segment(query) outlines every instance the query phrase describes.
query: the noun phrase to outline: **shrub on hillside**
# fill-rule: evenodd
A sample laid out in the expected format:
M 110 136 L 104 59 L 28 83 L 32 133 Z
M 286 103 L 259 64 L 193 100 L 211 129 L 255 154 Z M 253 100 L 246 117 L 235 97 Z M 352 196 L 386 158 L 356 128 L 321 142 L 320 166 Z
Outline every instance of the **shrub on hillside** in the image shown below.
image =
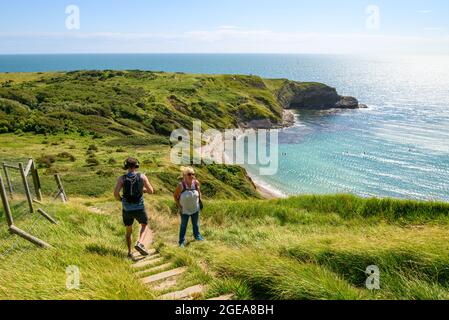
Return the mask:
M 65 159 L 67 159 L 71 161 L 71 162 L 75 162 L 76 160 L 75 156 L 74 156 L 68 152 L 63 152 L 58 154 L 58 158 Z
M 98 151 L 98 147 L 95 145 L 91 145 L 88 147 L 88 151 L 96 151 L 94 152 Z
M 86 159 L 86 164 L 89 166 L 96 166 L 100 165 L 100 163 L 98 159 L 94 157 L 90 157 Z
M 131 137 L 119 138 L 111 140 L 106 143 L 107 146 L 138 146 L 159 145 L 168 145 L 169 143 L 169 139 L 165 137 L 157 136 L 141 137 L 133 136 Z M 116 151 L 119 152 L 125 152 L 123 151 Z
M 56 157 L 53 155 L 44 155 L 37 159 L 37 161 L 38 167 L 43 168 L 50 168 L 56 161 Z

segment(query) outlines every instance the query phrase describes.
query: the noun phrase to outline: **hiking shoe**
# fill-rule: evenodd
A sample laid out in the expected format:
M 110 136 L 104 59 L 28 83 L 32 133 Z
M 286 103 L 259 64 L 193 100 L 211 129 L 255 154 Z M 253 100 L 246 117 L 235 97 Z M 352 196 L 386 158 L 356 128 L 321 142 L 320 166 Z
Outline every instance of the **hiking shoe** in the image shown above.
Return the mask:
M 134 260 L 134 257 L 132 253 L 128 253 L 127 258 L 133 260 Z
M 140 254 L 144 256 L 148 256 L 149 254 L 149 252 L 148 252 L 143 244 L 139 242 L 137 242 L 135 246 L 135 248 Z
M 186 247 L 185 243 L 180 243 L 182 244 L 179 244 L 180 249 L 181 248 L 185 248 Z
M 196 240 L 196 241 L 200 241 L 200 242 L 205 240 L 201 235 L 197 237 Z

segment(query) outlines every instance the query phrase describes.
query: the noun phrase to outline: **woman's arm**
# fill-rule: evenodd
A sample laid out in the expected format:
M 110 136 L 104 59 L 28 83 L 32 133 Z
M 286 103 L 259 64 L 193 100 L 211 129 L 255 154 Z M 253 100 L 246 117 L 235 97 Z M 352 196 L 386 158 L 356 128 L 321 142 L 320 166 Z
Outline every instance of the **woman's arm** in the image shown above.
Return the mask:
M 199 195 L 199 199 L 202 200 L 201 185 L 199 181 L 197 180 L 196 179 L 197 188 Z
M 174 199 L 179 209 L 180 208 L 181 208 L 180 200 L 181 192 L 182 194 L 182 189 L 180 185 L 178 185 L 175 191 L 174 195 Z

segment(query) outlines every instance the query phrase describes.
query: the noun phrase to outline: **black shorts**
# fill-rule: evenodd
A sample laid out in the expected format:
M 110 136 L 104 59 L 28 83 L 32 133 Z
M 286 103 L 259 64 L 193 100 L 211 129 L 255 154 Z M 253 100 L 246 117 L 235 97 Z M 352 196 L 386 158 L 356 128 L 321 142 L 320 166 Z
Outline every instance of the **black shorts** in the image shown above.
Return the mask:
M 147 225 L 149 220 L 147 213 L 145 209 L 140 210 L 132 211 L 127 211 L 123 210 L 123 222 L 125 226 L 132 226 L 134 222 L 134 220 L 136 220 L 141 224 Z

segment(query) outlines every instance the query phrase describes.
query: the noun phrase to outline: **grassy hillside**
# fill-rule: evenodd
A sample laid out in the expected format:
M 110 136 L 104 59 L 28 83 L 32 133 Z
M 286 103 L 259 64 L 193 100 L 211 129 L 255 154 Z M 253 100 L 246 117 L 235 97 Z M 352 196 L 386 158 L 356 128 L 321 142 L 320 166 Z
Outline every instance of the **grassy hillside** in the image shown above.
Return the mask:
M 171 198 L 165 196 L 146 197 L 151 217 L 151 225 L 156 235 L 156 245 L 162 256 L 188 268 L 187 278 L 183 280 L 184 287 L 201 282 L 208 284 L 207 297 L 231 293 L 242 299 L 449 299 L 448 204 L 373 199 L 365 200 L 350 196 L 305 196 L 282 200 L 208 200 L 202 215 L 202 232 L 207 239 L 205 243 L 189 242 L 187 249 L 177 249 L 178 217 L 173 211 Z M 146 288 L 132 274 L 125 256 L 119 204 L 110 197 L 74 198 L 65 206 L 55 204 L 47 205 L 45 209 L 55 215 L 60 222 L 59 226 L 51 226 L 41 219 L 35 222 L 35 217 L 26 216 L 16 221 L 28 230 L 33 224 L 33 232 L 55 246 L 50 250 L 38 250 L 24 241 L 6 237 L 5 228 L 0 229 L 1 248 L 9 247 L 15 240 L 20 245 L 1 259 L 0 299 L 154 299 L 154 294 Z M 370 265 L 378 265 L 381 273 L 381 290 L 370 291 L 365 288 L 365 268 Z M 65 290 L 66 268 L 70 265 L 78 265 L 81 271 L 81 290 Z
M 208 201 L 203 214 L 203 229 L 208 241 L 204 243 L 191 243 L 186 251 L 175 251 L 173 255 L 184 255 L 195 261 L 205 261 L 211 275 L 210 283 L 216 294 L 232 292 L 241 298 L 276 299 L 449 299 L 449 250 L 447 246 L 449 226 L 449 204 L 421 203 L 410 201 L 363 199 L 351 196 L 302 196 L 283 200 L 261 201 Z M 176 243 L 176 215 L 172 212 L 168 201 L 160 200 L 157 209 L 158 214 L 153 222 L 162 251 L 172 252 L 170 245 Z M 381 291 L 368 291 L 365 286 L 366 279 L 365 270 L 369 265 L 378 265 L 381 273 Z
M 282 108 L 276 99 L 274 92 L 268 88 L 263 79 L 255 76 L 221 75 L 192 75 L 177 73 L 147 72 L 140 71 L 78 71 L 80 72 L 31 74 L 0 74 L 0 132 L 71 133 L 91 134 L 98 136 L 113 135 L 117 136 L 150 134 L 168 136 L 175 128 L 192 128 L 192 117 L 204 121 L 204 128 L 233 128 L 252 120 L 266 119 L 279 126 L 282 121 Z
M 96 197 L 110 195 L 118 177 L 124 173 L 123 162 L 129 156 L 136 156 L 142 164 L 141 171 L 147 174 L 155 188 L 156 194 L 161 195 L 167 195 L 172 193 L 178 184 L 180 175 L 180 168 L 171 164 L 169 158 L 170 147 L 157 141 L 143 140 L 137 145 L 128 143 L 126 139 L 81 137 L 75 134 L 62 136 L 54 135 L 49 136 L 26 134 L 1 134 L 0 163 L 5 161 L 15 163 L 19 161 L 26 163 L 29 156 L 34 157 L 40 169 L 43 191 L 50 195 L 55 189 L 53 174 L 59 173 L 64 181 L 66 190 L 71 196 L 90 197 Z M 203 182 L 202 187 L 206 198 L 242 199 L 249 198 L 260 198 L 252 182 L 247 176 L 245 170 L 237 166 L 210 165 L 197 166 L 198 175 Z M 12 178 L 19 179 L 18 174 Z

